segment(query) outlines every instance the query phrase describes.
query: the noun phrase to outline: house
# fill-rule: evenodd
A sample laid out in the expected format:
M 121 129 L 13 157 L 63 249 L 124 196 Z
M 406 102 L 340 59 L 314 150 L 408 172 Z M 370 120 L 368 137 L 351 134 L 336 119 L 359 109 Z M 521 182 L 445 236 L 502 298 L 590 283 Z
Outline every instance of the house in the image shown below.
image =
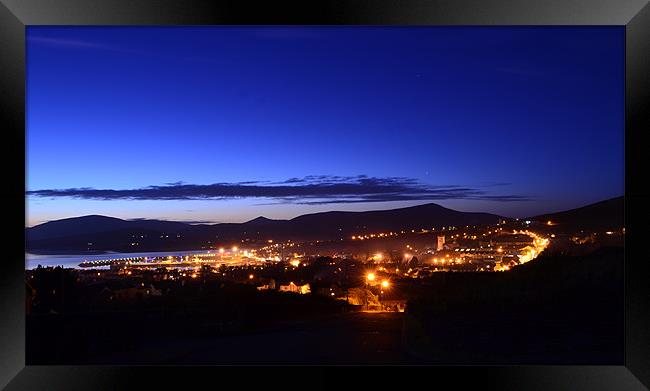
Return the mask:
M 347 302 L 352 305 L 357 306 L 365 306 L 366 308 L 375 307 L 379 307 L 379 296 L 371 292 L 370 290 L 363 287 L 355 287 L 348 290 L 346 297 Z
M 287 285 L 280 285 L 279 291 L 284 292 L 289 292 L 303 294 L 311 293 L 310 285 L 307 283 L 303 285 L 297 285 L 293 282 L 291 282 Z
M 398 312 L 404 312 L 406 308 L 406 303 L 408 302 L 404 299 L 392 299 L 388 300 L 382 300 L 381 303 L 385 311 Z
M 275 290 L 276 288 L 276 284 L 274 279 L 272 278 L 267 280 L 266 284 L 259 286 L 257 286 L 257 290 L 261 291 L 262 290 Z

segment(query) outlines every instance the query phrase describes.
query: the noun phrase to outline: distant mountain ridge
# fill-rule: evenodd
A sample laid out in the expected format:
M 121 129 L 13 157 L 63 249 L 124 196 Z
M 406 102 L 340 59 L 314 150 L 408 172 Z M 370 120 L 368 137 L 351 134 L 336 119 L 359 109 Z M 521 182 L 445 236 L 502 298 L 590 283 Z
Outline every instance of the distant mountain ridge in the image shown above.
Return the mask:
M 73 235 L 101 233 L 110 231 L 134 228 L 161 230 L 184 230 L 189 224 L 184 223 L 156 220 L 125 220 L 113 217 L 98 215 L 89 215 L 85 216 L 69 218 L 52 221 L 27 229 L 29 236 L 29 240 L 35 240 L 59 238 Z
M 406 208 L 360 212 L 333 211 L 302 215 L 289 220 L 273 220 L 262 216 L 243 223 L 228 223 L 191 225 L 186 223 L 155 220 L 123 220 L 118 218 L 96 215 L 69 218 L 48 222 L 26 229 L 27 251 L 49 252 L 72 251 L 147 251 L 198 248 L 207 244 L 238 242 L 245 237 L 251 240 L 284 240 L 336 239 L 362 233 L 428 228 L 453 225 L 470 225 L 495 223 L 503 217 L 494 214 L 470 212 L 460 212 L 432 203 Z
M 237 244 L 244 238 L 252 241 L 281 240 L 329 240 L 349 237 L 358 234 L 450 226 L 493 224 L 504 218 L 495 214 L 457 211 L 432 203 L 396 209 L 355 212 L 333 211 L 302 215 L 288 220 L 274 220 L 261 216 L 243 223 L 191 224 L 180 222 L 153 220 L 123 220 L 118 218 L 96 215 L 69 218 L 48 222 L 26 229 L 27 251 L 46 253 L 62 252 L 79 253 L 90 251 L 116 251 L 120 252 L 182 250 L 198 249 L 207 246 Z M 527 219 L 544 222 L 551 220 L 560 231 L 621 229 L 624 220 L 623 197 L 618 197 L 571 210 L 535 216 Z

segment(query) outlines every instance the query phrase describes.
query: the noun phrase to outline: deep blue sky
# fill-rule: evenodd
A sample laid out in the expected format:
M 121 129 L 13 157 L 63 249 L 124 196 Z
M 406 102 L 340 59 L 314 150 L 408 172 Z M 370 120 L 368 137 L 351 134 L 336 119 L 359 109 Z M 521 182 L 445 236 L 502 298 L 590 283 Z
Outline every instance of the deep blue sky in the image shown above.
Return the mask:
M 27 27 L 27 191 L 42 191 L 28 196 L 28 226 L 53 219 L 96 213 L 125 218 L 156 218 L 189 221 L 244 221 L 260 215 L 284 219 L 315 211 L 384 209 L 433 202 L 460 210 L 492 212 L 517 217 L 571 208 L 624 194 L 624 31 L 622 27 L 519 28 L 511 27 L 303 27 Z M 118 191 L 92 192 L 81 188 Z

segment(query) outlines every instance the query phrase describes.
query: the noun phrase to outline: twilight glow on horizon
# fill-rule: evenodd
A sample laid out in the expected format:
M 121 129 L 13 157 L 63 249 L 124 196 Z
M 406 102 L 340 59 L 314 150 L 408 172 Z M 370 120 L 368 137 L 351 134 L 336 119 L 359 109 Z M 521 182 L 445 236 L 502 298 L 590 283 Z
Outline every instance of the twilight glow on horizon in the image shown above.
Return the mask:
M 624 194 L 624 28 L 620 27 L 27 27 L 27 217 L 28 227 L 55 219 L 94 214 L 130 219 L 141 218 L 199 222 L 243 222 L 259 216 L 282 219 L 323 211 L 389 209 L 433 202 L 456 210 L 494 213 L 514 218 L 570 209 Z

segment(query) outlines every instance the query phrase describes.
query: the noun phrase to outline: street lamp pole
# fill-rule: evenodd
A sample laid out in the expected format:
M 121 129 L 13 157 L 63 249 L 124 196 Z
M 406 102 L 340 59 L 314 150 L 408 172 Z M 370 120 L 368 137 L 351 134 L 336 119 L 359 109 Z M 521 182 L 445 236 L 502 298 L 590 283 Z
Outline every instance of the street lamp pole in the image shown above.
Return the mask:
M 379 296 L 380 307 L 382 308 L 382 312 L 383 310 L 383 306 L 381 303 L 381 296 L 383 293 L 383 289 L 386 288 L 386 290 L 389 286 L 389 281 L 387 280 L 383 280 L 380 285 Z
M 379 287 L 378 298 L 380 308 L 383 312 L 383 306 L 381 300 L 382 294 L 383 292 L 381 284 Z
M 375 277 L 375 274 L 373 273 L 368 273 L 366 277 L 366 290 L 365 294 L 366 300 L 366 310 L 369 310 L 368 293 L 369 289 L 369 281 L 374 281 Z
M 366 307 L 367 312 L 369 309 L 368 289 L 369 286 L 368 281 L 367 279 L 365 285 L 366 291 L 364 297 L 365 295 Z

